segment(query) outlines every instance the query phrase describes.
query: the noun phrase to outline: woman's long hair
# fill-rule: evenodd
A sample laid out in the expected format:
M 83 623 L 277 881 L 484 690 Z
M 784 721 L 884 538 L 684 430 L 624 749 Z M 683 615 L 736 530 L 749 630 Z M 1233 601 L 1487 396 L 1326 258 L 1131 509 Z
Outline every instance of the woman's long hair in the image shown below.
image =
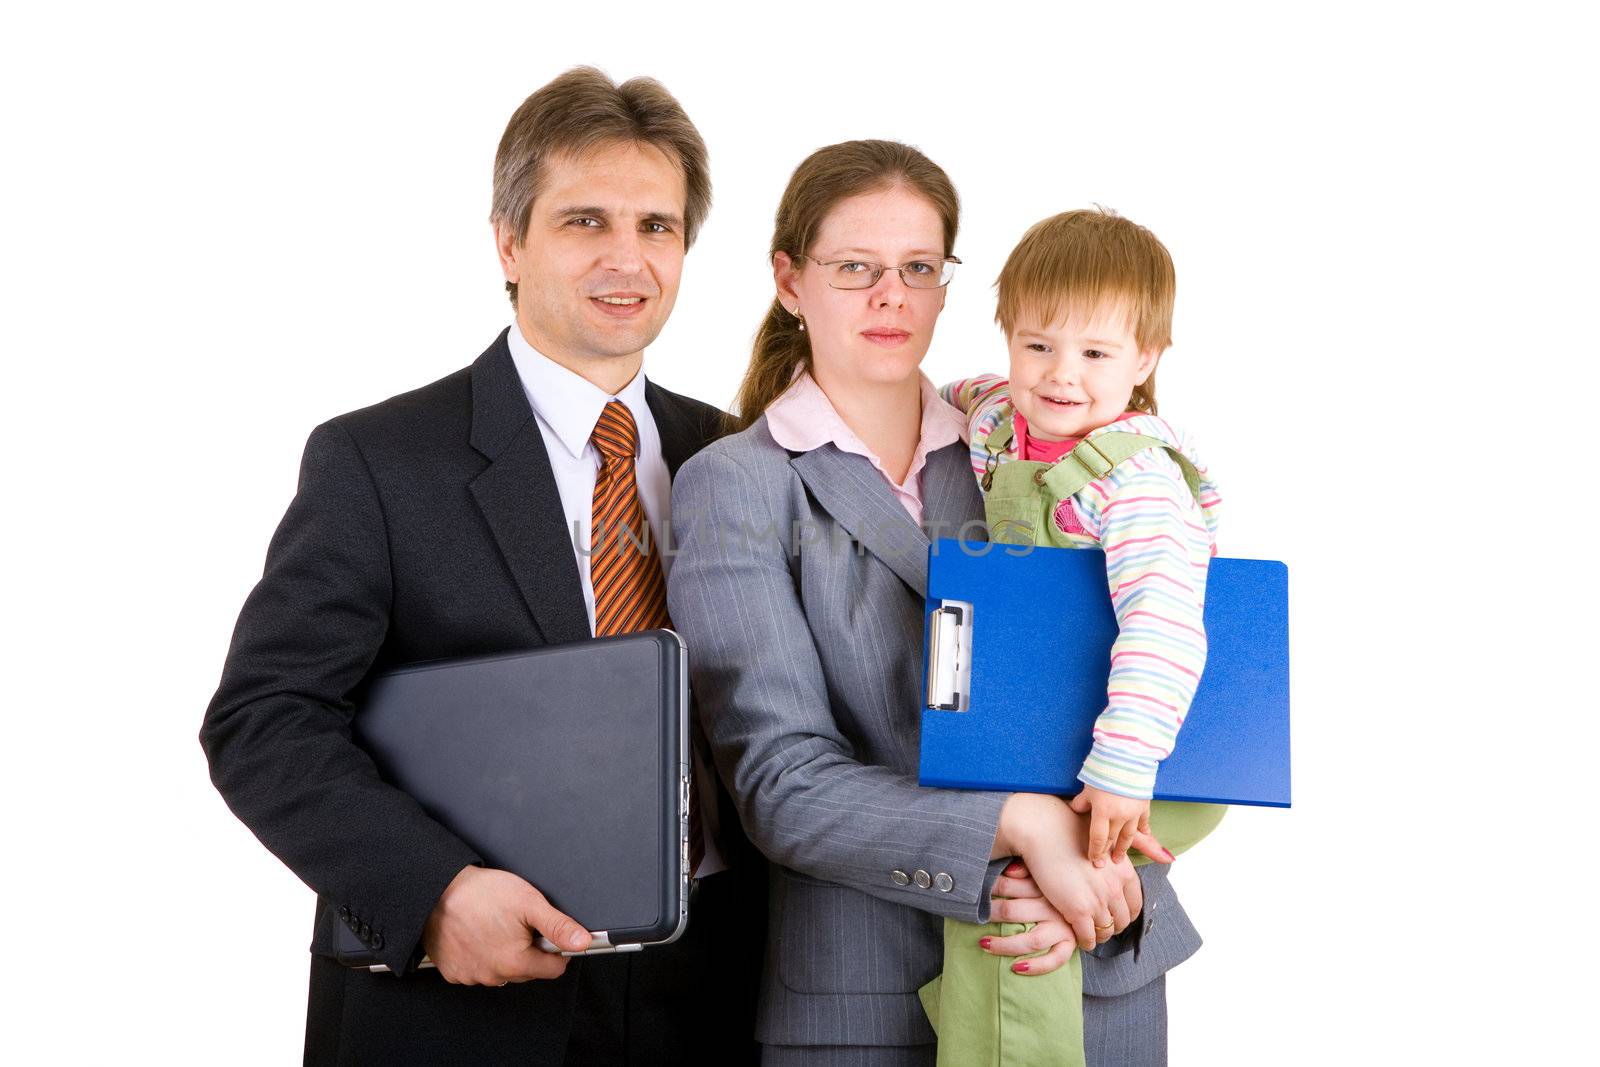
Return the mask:
M 946 172 L 915 148 L 888 140 L 856 140 L 822 147 L 805 159 L 793 173 L 777 209 L 769 259 L 781 250 L 792 257 L 806 254 L 828 213 L 839 203 L 854 196 L 903 185 L 925 196 L 942 218 L 946 256 L 953 254 L 959 219 L 959 199 Z M 808 334 L 799 329 L 799 320 L 775 297 L 755 337 L 751 359 L 737 395 L 735 420 L 738 429 L 747 428 L 788 388 L 798 367 L 810 368 L 811 352 Z

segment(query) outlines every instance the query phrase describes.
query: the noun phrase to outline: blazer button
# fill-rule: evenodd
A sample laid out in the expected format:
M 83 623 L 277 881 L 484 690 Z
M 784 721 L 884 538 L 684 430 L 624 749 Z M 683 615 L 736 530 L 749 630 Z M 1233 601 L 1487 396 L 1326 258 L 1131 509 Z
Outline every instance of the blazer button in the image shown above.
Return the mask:
M 381 950 L 384 946 L 384 936 L 380 933 L 374 933 L 369 943 L 371 948 L 375 950 Z
M 909 884 L 910 878 L 904 870 L 896 869 L 891 872 L 891 878 L 894 884 L 898 886 L 905 886 Z
M 343 905 L 338 909 L 338 913 L 341 919 L 347 922 L 350 920 L 352 913 L 350 907 L 347 905 Z
M 360 922 L 358 928 L 358 933 L 361 939 L 365 941 L 370 940 L 371 936 L 371 930 L 369 925 L 365 922 Z
M 949 893 L 953 888 L 953 879 L 947 872 L 940 872 L 934 876 L 933 883 L 935 888 L 942 892 Z
M 925 889 L 931 887 L 931 879 L 929 873 L 921 869 L 917 869 L 913 875 L 913 880 L 918 887 Z

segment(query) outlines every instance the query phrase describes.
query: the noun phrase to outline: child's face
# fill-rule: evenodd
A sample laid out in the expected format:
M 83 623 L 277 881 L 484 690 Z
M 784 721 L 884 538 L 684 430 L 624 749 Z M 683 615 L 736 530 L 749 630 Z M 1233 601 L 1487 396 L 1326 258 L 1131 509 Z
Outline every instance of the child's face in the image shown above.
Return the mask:
M 1077 315 L 1049 324 L 1022 319 L 1009 339 L 1011 395 L 1015 407 L 1026 419 L 1030 436 L 1043 440 L 1060 440 L 1079 437 L 1108 424 L 1126 411 L 1134 387 L 1147 379 L 1155 367 L 1159 353 L 1139 349 L 1121 304 L 1102 304 L 1087 320 Z

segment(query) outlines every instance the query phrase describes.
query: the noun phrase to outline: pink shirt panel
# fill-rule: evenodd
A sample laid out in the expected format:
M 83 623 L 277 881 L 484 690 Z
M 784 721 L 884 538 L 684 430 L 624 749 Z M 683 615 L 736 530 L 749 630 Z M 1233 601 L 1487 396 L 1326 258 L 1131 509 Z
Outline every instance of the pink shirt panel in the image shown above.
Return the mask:
M 923 511 L 920 477 L 929 452 L 962 440 L 965 414 L 943 401 L 927 375 L 920 375 L 921 417 L 919 441 L 904 482 L 896 483 L 886 472 L 878 456 L 846 424 L 810 373 L 802 373 L 765 411 L 769 431 L 777 443 L 789 451 L 807 452 L 830 442 L 844 452 L 868 458 L 913 520 L 921 525 Z

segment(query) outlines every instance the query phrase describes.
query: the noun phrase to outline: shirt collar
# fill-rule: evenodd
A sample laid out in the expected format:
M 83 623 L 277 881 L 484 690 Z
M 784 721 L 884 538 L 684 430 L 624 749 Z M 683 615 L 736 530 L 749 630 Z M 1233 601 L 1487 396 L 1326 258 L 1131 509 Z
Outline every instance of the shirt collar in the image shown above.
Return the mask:
M 966 418 L 963 412 L 944 401 L 930 379 L 925 374 L 920 376 L 922 405 L 921 448 L 924 454 L 953 443 L 962 441 L 966 428 Z
M 646 406 L 645 390 L 646 378 L 641 370 L 618 394 L 608 394 L 581 376 L 555 362 L 533 348 L 523 336 L 515 321 L 508 331 L 507 341 L 515 366 L 532 409 L 549 426 L 563 446 L 575 458 L 581 458 L 604 408 L 611 399 L 619 399 L 633 414 L 637 425 Z
M 766 409 L 768 430 L 779 445 L 790 451 L 806 452 L 831 442 L 841 450 L 864 456 L 878 464 L 878 459 L 838 414 L 824 392 L 808 372 L 800 372 L 785 392 Z M 941 399 L 931 381 L 925 374 L 919 374 L 922 412 L 917 453 L 918 460 L 934 450 L 960 440 L 965 426 L 965 417 L 961 412 Z M 920 462 L 914 462 L 913 471 L 920 468 Z
M 1013 424 L 1014 436 L 1007 450 L 1023 460 L 1029 461 L 1055 463 L 1063 459 L 1083 438 L 1075 437 L 1057 441 L 1044 441 L 1031 436 L 1025 416 L 1013 407 Z M 1141 415 L 1139 411 L 1125 411 L 1105 426 L 1110 427 Z M 1107 427 L 1099 427 L 1083 436 L 1090 436 Z

